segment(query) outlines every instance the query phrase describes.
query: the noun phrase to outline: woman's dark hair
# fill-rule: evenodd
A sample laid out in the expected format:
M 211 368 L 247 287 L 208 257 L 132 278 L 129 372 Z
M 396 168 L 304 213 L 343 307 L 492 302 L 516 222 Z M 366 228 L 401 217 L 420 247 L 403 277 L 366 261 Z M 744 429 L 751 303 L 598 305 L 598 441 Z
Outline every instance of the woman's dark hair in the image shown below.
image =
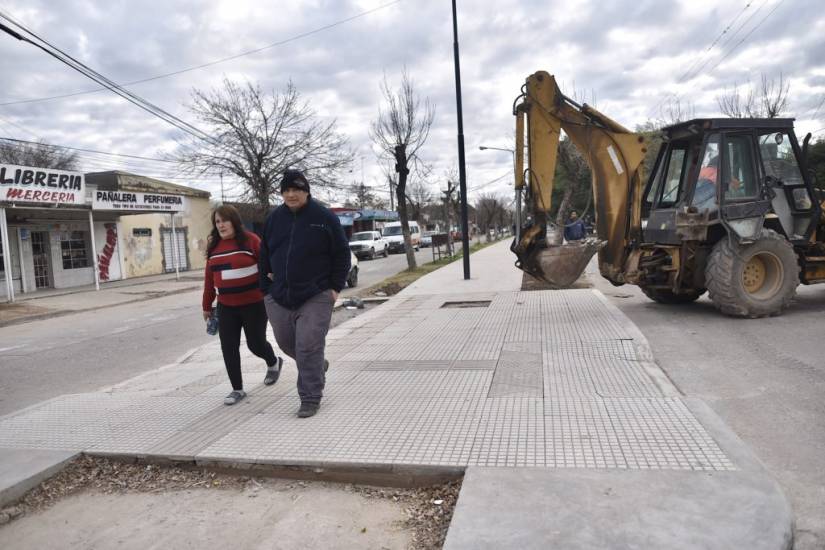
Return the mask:
M 217 246 L 221 239 L 216 226 L 215 218 L 217 214 L 224 220 L 230 221 L 233 227 L 235 235 L 234 237 L 241 249 L 245 248 L 247 238 L 244 227 L 237 209 L 230 205 L 220 205 L 211 214 L 212 228 L 207 241 L 207 247 L 206 256 L 209 257 Z

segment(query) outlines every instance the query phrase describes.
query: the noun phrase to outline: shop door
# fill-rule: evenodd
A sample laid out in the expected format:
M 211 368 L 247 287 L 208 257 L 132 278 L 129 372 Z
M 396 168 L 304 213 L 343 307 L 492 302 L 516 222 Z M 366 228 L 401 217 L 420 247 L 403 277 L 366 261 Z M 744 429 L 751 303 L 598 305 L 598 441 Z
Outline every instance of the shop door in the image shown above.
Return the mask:
M 47 288 L 51 287 L 50 251 L 49 244 L 49 236 L 48 232 L 32 232 L 31 234 L 33 257 L 33 265 L 36 289 Z
M 186 229 L 176 229 L 175 233 L 176 247 L 176 253 L 174 252 L 172 234 L 171 229 L 164 229 L 162 232 L 165 272 L 174 272 L 176 268 L 174 263 L 177 259 L 179 271 L 184 271 L 189 269 L 186 247 L 187 238 Z

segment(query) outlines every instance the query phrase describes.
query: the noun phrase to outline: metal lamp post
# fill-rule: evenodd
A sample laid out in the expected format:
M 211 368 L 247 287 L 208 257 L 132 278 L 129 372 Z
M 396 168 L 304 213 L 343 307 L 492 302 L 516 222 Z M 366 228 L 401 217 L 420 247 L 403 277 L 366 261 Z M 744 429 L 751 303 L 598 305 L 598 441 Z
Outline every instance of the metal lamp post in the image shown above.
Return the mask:
M 452 0 L 452 16 L 454 39 L 454 56 L 457 114 L 458 138 L 459 175 L 461 210 L 462 243 L 463 255 L 464 280 L 470 280 L 470 275 L 468 221 L 467 192 L 463 127 L 463 120 L 461 96 L 459 53 L 457 22 L 456 0 Z

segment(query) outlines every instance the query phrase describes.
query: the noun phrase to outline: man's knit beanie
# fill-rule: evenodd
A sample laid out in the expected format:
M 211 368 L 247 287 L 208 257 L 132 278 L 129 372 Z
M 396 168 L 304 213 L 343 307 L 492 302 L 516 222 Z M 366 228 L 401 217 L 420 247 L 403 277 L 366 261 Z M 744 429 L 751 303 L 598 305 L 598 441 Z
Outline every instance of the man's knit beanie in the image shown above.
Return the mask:
M 280 183 L 280 192 L 282 193 L 289 188 L 294 188 L 310 193 L 310 186 L 306 178 L 300 170 L 290 170 L 285 171 L 282 179 Z

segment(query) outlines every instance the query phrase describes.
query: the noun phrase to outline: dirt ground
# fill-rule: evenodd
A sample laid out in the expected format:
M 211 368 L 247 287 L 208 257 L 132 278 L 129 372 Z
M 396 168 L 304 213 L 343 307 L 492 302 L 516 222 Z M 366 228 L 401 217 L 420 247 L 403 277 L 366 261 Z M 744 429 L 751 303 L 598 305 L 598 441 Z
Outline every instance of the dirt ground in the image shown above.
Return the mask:
M 321 548 L 360 549 L 441 549 L 461 484 L 457 481 L 432 487 L 413 489 L 369 487 L 346 484 L 235 476 L 196 469 L 140 464 L 127 464 L 99 458 L 83 457 L 24 496 L 18 504 L 0 509 L 0 548 L 28 550 L 51 548 L 69 549 L 234 548 L 315 549 Z
M 32 305 L 27 303 L 2 303 L 0 306 L 0 326 L 12 323 L 20 319 L 49 313 L 49 309 Z

